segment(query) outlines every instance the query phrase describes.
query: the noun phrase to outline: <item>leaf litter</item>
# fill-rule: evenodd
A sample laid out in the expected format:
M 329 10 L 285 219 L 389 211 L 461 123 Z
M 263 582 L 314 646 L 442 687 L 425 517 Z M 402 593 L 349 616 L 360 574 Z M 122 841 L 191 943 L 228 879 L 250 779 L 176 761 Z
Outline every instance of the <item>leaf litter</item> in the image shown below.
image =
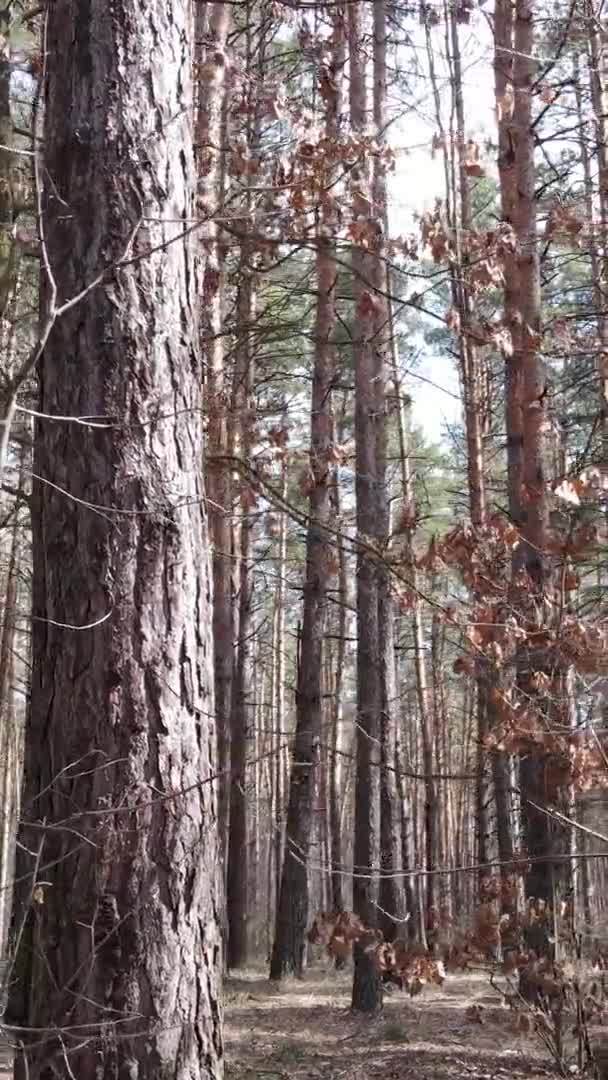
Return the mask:
M 247 971 L 225 981 L 226 1080 L 431 1080 L 539 1080 L 558 1075 L 537 1038 L 514 1030 L 513 1016 L 489 983 L 487 972 L 451 976 L 442 987 L 429 987 L 415 1000 L 397 990 L 385 994 L 383 1012 L 370 1018 L 350 1012 L 351 973 L 315 967 L 300 982 L 292 978 L 273 986 L 261 972 Z

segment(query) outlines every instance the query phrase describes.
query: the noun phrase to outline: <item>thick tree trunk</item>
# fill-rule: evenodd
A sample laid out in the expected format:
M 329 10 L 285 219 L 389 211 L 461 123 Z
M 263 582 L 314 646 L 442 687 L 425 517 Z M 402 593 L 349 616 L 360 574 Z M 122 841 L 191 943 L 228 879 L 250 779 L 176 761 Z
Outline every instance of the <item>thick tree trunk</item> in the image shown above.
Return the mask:
M 312 379 L 309 520 L 307 533 L 303 620 L 296 700 L 296 726 L 287 815 L 285 850 L 280 886 L 276 930 L 269 977 L 276 980 L 289 973 L 302 976 L 305 951 L 305 935 L 309 912 L 308 861 L 313 829 L 316 779 L 323 719 L 322 681 L 330 569 L 333 552 L 332 539 L 325 530 L 330 518 L 333 480 L 332 447 L 335 437 L 332 404 L 332 389 L 335 376 L 335 357 L 331 339 L 336 321 L 335 302 L 336 269 L 334 245 L 326 236 L 335 229 L 334 213 L 326 210 L 319 230 L 316 265 L 318 294 L 316 314 L 314 367 Z M 324 93 L 326 108 L 326 138 L 336 140 L 338 133 L 343 36 L 336 25 L 333 46 L 333 64 Z
M 27 875 L 16 909 L 18 951 L 11 1015 L 23 1028 L 15 1075 L 22 1080 L 62 1076 L 188 1080 L 221 1076 L 220 937 L 215 772 L 216 767 L 209 555 L 200 459 L 202 366 L 198 355 L 194 295 L 196 264 L 191 242 L 182 232 L 193 213 L 194 167 L 190 121 L 192 100 L 189 3 L 91 1 L 81 6 L 58 0 L 47 11 L 45 111 L 45 230 L 48 254 L 60 298 L 71 298 L 120 257 L 139 222 L 132 259 L 127 260 L 55 324 L 40 367 L 39 409 L 45 414 L 107 417 L 111 426 L 68 425 L 40 419 L 36 431 L 33 491 L 33 668 L 21 832 L 21 873 Z

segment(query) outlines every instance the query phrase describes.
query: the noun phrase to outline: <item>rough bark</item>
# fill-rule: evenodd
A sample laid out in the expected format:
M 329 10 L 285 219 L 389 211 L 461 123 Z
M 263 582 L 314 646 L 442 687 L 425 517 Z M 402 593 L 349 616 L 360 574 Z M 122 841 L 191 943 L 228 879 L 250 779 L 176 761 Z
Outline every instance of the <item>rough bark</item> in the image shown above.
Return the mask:
M 200 453 L 202 376 L 194 304 L 197 266 L 193 247 L 182 226 L 193 214 L 192 91 L 189 4 L 93 0 L 83 6 L 56 0 L 47 13 L 44 217 L 48 255 L 60 299 L 72 297 L 120 257 L 139 222 L 132 256 L 55 323 L 39 371 L 41 413 L 109 418 L 108 426 L 69 425 L 40 418 L 36 428 L 33 494 L 33 675 L 27 731 L 20 873 L 27 875 L 16 906 L 18 949 L 11 1018 L 28 1030 L 15 1067 L 18 1080 L 72 1076 L 122 1080 L 127 1076 L 179 1080 L 222 1076 L 216 791 L 211 778 L 216 767 L 209 557 Z M 49 295 L 48 277 L 41 302 L 44 317 Z

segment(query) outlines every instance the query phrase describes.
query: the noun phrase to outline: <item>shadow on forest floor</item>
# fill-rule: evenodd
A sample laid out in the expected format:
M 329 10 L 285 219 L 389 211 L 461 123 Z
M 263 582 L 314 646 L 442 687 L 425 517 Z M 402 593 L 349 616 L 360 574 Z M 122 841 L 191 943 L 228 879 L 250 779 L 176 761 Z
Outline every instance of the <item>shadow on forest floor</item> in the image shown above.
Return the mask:
M 556 1074 L 542 1044 L 533 1037 L 515 1033 L 513 1019 L 484 974 L 449 976 L 442 988 L 430 987 L 413 1000 L 398 990 L 386 995 L 382 1014 L 374 1018 L 359 1017 L 349 1012 L 351 974 L 320 968 L 310 970 L 303 981 L 288 980 L 276 987 L 259 972 L 245 972 L 237 978 L 228 977 L 225 981 L 227 1080 L 369 1080 L 512 1080 L 539 1080 Z M 481 1006 L 482 1023 L 469 1019 L 467 1012 L 472 1005 Z

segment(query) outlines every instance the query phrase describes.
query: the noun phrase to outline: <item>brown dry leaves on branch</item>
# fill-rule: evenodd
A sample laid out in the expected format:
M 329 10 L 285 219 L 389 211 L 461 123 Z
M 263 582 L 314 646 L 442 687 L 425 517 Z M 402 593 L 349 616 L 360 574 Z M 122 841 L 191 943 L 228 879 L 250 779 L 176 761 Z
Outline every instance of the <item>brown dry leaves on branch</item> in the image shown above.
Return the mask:
M 353 944 L 358 941 L 367 942 L 365 950 L 372 953 L 378 971 L 382 976 L 398 982 L 407 990 L 411 997 L 418 995 L 425 984 L 441 985 L 445 977 L 444 963 L 420 945 L 400 941 L 386 942 L 380 930 L 368 930 L 357 915 L 349 911 L 318 913 L 308 934 L 309 943 L 324 945 L 329 956 L 342 962 L 350 958 Z

